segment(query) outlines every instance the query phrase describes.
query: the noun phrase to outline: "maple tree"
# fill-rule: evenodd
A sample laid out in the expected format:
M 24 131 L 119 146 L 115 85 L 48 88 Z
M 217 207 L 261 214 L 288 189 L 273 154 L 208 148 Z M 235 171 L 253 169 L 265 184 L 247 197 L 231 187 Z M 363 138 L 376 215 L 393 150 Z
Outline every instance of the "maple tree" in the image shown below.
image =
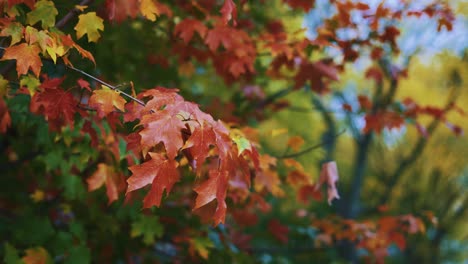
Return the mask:
M 0 196 L 0 215 L 12 230 L 0 228 L 5 263 L 92 262 L 158 262 L 213 261 L 229 258 L 254 262 L 262 251 L 271 252 L 270 248 L 257 248 L 252 244 L 291 245 L 293 238 L 308 242 L 305 252 L 335 246 L 342 257 L 357 262 L 356 249 L 364 250 L 366 260 L 381 262 L 390 255 L 389 248 L 394 244 L 404 253 L 409 235 L 424 234 L 435 218 L 430 211 L 384 215 L 391 190 L 421 152 L 438 125 L 443 122 L 457 136 L 464 130 L 457 124 L 449 122 L 449 115 L 454 112 L 465 115 L 454 92 L 443 107 L 419 104 L 414 98 L 396 99 L 399 83 L 407 74 L 407 65 L 398 67 L 390 61 L 399 51 L 397 40 L 401 30 L 394 24 L 409 17 L 427 16 L 437 21 L 439 30 L 451 30 L 455 15 L 447 4 L 437 2 L 415 10 L 404 0 L 396 10 L 382 3 L 374 8 L 364 2 L 343 0 L 328 3 L 336 10 L 316 29 L 316 37 L 308 38 L 303 29 L 286 27 L 287 16 L 298 17 L 315 8 L 315 1 L 293 0 L 268 2 L 203 0 L 199 1 L 119 0 L 92 1 L 9 0 L 0 2 L 1 71 L 0 88 L 0 147 L 6 177 L 0 181 L 6 188 Z M 391 129 L 412 126 L 420 133 L 416 146 L 386 178 L 390 187 L 375 206 L 382 214 L 376 218 L 361 218 L 360 198 L 370 145 L 379 135 Z M 344 173 L 354 175 L 350 187 L 341 189 L 338 168 L 345 161 L 333 158 L 337 141 L 345 132 L 339 132 L 327 108 L 326 96 L 339 94 L 337 87 L 348 66 L 365 55 L 373 62 L 363 75 L 373 86 L 373 94 L 353 94 L 355 104 L 343 100 L 341 113 L 351 120 L 351 115 L 361 115 L 365 123 L 362 129 L 349 125 L 357 147 L 355 167 Z M 277 114 L 296 107 L 287 97 L 301 91 L 311 97 L 327 128 L 320 143 L 313 144 L 300 135 L 291 135 L 281 126 L 262 131 L 260 127 Z M 370 32 L 364 37 L 342 37 L 342 31 L 358 32 L 362 25 L 353 21 L 355 15 L 362 17 Z M 301 159 L 320 148 L 324 151 L 315 177 L 310 162 Z M 339 216 L 318 217 L 307 211 L 312 203 L 327 207 L 319 215 L 334 209 Z M 286 136 L 288 140 L 273 147 L 264 140 Z M 340 54 L 334 59 L 327 53 L 331 47 Z M 288 204 L 284 214 L 278 206 L 279 202 Z M 274 147 L 279 147 L 285 152 L 280 156 Z M 301 254 L 291 258 L 297 261 L 303 258 Z M 286 217 L 294 209 L 296 217 Z M 427 126 L 424 119 L 428 117 L 432 120 Z

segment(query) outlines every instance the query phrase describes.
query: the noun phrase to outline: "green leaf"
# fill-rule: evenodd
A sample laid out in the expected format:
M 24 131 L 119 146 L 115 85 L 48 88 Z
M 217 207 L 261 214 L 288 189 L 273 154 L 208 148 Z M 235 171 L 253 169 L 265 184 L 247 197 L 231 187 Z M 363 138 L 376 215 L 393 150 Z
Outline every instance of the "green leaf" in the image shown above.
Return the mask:
M 143 242 L 147 245 L 153 244 L 155 241 L 155 237 L 160 238 L 163 234 L 163 226 L 161 225 L 157 216 L 145 216 L 141 215 L 136 221 L 132 223 L 131 232 L 131 238 L 137 237 L 143 234 Z
M 24 263 L 20 258 L 16 249 L 17 248 L 15 248 L 7 242 L 7 243 L 4 244 L 5 251 L 5 255 L 3 259 L 5 263 L 6 264 L 22 264 Z
M 55 17 L 57 16 L 58 12 L 54 5 L 55 4 L 51 1 L 45 0 L 41 0 L 35 4 L 35 6 L 34 10 L 28 13 L 27 16 L 27 23 L 31 25 L 33 25 L 40 21 L 41 21 L 43 30 L 44 29 L 46 29 L 55 25 Z
M 236 144 L 239 152 L 239 155 L 243 153 L 243 151 L 247 150 L 251 150 L 252 149 L 250 141 L 244 137 L 240 136 L 235 136 L 234 135 L 233 140 Z
M 39 217 L 35 216 L 25 215 L 17 222 L 13 228 L 15 230 L 14 235 L 15 239 L 25 244 L 34 245 L 40 245 L 44 244 L 53 236 L 55 232 L 48 218 L 44 217 Z
M 27 87 L 28 91 L 29 91 L 31 96 L 35 95 L 34 94 L 38 89 L 41 84 L 40 81 L 33 75 L 30 74 L 23 76 L 20 81 L 20 86 L 23 87 L 23 86 Z
M 68 257 L 64 262 L 66 264 L 82 264 L 91 263 L 91 256 L 90 249 L 85 246 L 82 245 L 74 247 L 70 250 Z

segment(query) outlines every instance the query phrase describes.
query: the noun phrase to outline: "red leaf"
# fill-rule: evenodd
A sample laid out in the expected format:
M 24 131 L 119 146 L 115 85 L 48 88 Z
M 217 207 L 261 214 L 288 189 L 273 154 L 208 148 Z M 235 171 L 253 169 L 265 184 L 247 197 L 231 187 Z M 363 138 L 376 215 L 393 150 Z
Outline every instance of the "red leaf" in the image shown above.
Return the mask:
M 67 124 L 73 127 L 74 123 L 74 115 L 77 111 L 77 102 L 71 93 L 65 91 L 59 88 L 55 89 L 46 89 L 42 92 L 36 93 L 31 100 L 31 108 L 33 112 L 40 113 L 44 114 L 52 129 L 57 129 L 66 124 Z
M 317 186 L 316 184 L 317 190 L 322 184 L 327 183 L 327 189 L 328 203 L 331 205 L 332 200 L 336 198 L 336 200 L 340 198 L 336 186 L 336 182 L 337 182 L 339 177 L 336 162 L 332 161 L 333 162 L 328 162 L 323 164 L 322 167 L 319 180 L 319 184 Z
M 127 180 L 128 184 L 127 193 L 142 188 L 148 184 L 152 184 L 151 189 L 144 199 L 144 207 L 148 208 L 154 205 L 159 207 L 160 205 L 164 189 L 168 195 L 173 186 L 181 178 L 177 169 L 178 163 L 172 159 L 166 159 L 163 154 L 150 152 L 151 159 L 142 164 L 129 167 L 129 169 L 132 173 L 132 176 Z
M 186 142 L 184 148 L 190 151 L 191 155 L 193 159 L 192 167 L 199 173 L 202 165 L 209 154 L 210 147 L 216 145 L 216 137 L 212 127 L 206 123 L 202 123 L 200 126 L 196 127 L 189 138 Z
M 170 114 L 167 109 L 143 116 L 140 123 L 144 126 L 143 130 L 138 133 L 141 135 L 141 145 L 148 148 L 155 146 L 162 141 L 164 145 L 168 156 L 171 160 L 175 158 L 179 149 L 183 147 L 183 141 L 181 131 L 185 126 L 185 125 L 178 116 Z
M 289 229 L 288 227 L 281 224 L 278 220 L 274 219 L 272 220 L 270 220 L 268 224 L 268 230 L 276 239 L 285 244 L 288 243 L 288 237 Z
M 296 9 L 301 8 L 306 12 L 307 12 L 314 7 L 315 3 L 315 0 L 283 0 L 283 2 L 287 3 L 291 8 L 295 8 Z
M 0 98 L 0 133 L 5 133 L 10 126 L 11 124 L 11 118 L 6 104 L 4 100 Z
M 209 179 L 204 182 L 200 185 L 194 188 L 194 191 L 198 193 L 195 203 L 194 210 L 208 204 L 215 199 L 217 200 L 217 206 L 213 218 L 215 226 L 220 223 L 224 223 L 225 219 L 226 212 L 227 206 L 225 201 L 228 183 L 228 176 L 226 171 L 212 170 L 209 173 Z
M 18 76 L 23 74 L 27 74 L 30 68 L 36 76 L 39 76 L 42 66 L 42 62 L 39 56 L 40 48 L 36 45 L 29 45 L 25 43 L 22 43 L 17 45 L 6 48 L 3 56 L 1 60 L 9 60 L 13 59 L 16 60 L 16 67 Z
M 106 14 L 109 16 L 107 18 L 112 21 L 120 22 L 124 21 L 127 17 L 135 18 L 137 15 L 139 11 L 139 0 L 106 0 L 106 1 L 105 5 L 107 10 Z
M 233 0 L 225 0 L 223 5 L 220 11 L 222 15 L 222 18 L 225 25 L 232 19 L 233 21 L 233 25 L 236 26 L 237 22 L 236 23 L 237 13 L 237 8 Z
M 298 190 L 297 195 L 297 200 L 301 202 L 306 205 L 309 204 L 310 198 L 311 198 L 317 201 L 321 201 L 322 197 L 322 194 L 318 188 L 314 185 L 304 185 Z
M 174 29 L 174 34 L 179 36 L 186 44 L 188 44 L 192 38 L 195 32 L 197 32 L 202 39 L 205 37 L 207 30 L 206 26 L 201 22 L 198 20 L 194 19 L 186 18 L 176 25 Z
M 89 82 L 88 82 L 85 80 L 80 78 L 80 79 L 77 80 L 77 82 L 80 88 L 88 90 L 90 92 L 92 92 L 92 90 L 91 90 Z

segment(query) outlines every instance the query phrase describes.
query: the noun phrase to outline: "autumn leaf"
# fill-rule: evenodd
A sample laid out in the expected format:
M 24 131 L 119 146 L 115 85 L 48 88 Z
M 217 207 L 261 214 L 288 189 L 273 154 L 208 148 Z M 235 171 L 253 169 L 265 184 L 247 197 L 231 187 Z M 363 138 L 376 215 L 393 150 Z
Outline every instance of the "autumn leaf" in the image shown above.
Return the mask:
M 7 130 L 11 125 L 11 117 L 6 104 L 4 100 L 0 97 L 0 133 L 5 133 Z
M 228 176 L 226 171 L 212 170 L 209 173 L 209 179 L 204 182 L 198 186 L 193 189 L 197 194 L 197 196 L 193 210 L 194 210 L 206 205 L 215 199 L 217 200 L 217 205 L 215 213 L 213 217 L 214 223 L 216 226 L 220 223 L 224 223 L 225 219 L 226 212 L 227 206 L 225 201 L 228 183 Z
M 286 3 L 292 8 L 296 8 L 296 9 L 300 8 L 307 12 L 314 7 L 315 3 L 315 0 L 284 0 L 282 1 Z
M 67 124 L 73 127 L 74 121 L 74 116 L 77 111 L 77 102 L 71 93 L 65 91 L 59 88 L 46 88 L 43 92 L 39 92 L 35 94 L 31 101 L 31 109 L 37 109 L 35 113 L 43 113 L 48 121 L 51 128 L 57 129 L 66 124 Z
M 156 18 L 159 14 L 158 8 L 157 7 L 153 0 L 141 0 L 140 5 L 140 10 L 141 14 L 149 20 L 152 21 L 156 21 Z
M 154 205 L 159 207 L 160 205 L 163 193 L 169 194 L 174 184 L 179 180 L 180 176 L 178 170 L 177 171 L 178 163 L 174 160 L 165 158 L 163 154 L 151 152 L 149 152 L 151 159 L 140 165 L 135 165 L 128 168 L 132 172 L 132 176 L 127 180 L 128 184 L 127 193 L 142 188 L 150 183 L 152 185 L 150 190 L 144 199 L 144 207 L 148 208 Z
M 327 184 L 327 189 L 328 203 L 331 205 L 332 200 L 336 198 L 336 200 L 340 198 L 336 186 L 336 182 L 337 182 L 339 177 L 336 162 L 332 161 L 333 162 L 327 162 L 322 165 L 322 167 L 319 180 L 319 184 L 316 185 L 316 189 L 317 189 L 325 183 Z
M 203 39 L 205 36 L 207 31 L 207 27 L 200 21 L 195 19 L 187 18 L 177 24 L 174 29 L 174 33 L 175 35 L 180 37 L 187 45 L 193 37 L 194 33 L 197 32 L 199 36 Z
M 236 26 L 237 22 L 236 23 L 237 13 L 237 8 L 233 0 L 225 0 L 223 5 L 220 11 L 221 12 L 223 21 L 226 26 L 231 19 L 233 20 L 233 25 Z
M 212 127 L 205 123 L 202 123 L 200 126 L 196 127 L 189 138 L 184 145 L 184 149 L 187 149 L 191 154 L 193 158 L 193 162 L 192 166 L 196 169 L 197 172 L 200 172 L 201 166 L 209 155 L 210 146 L 216 146 L 216 140 L 215 133 Z
M 289 228 L 286 226 L 280 223 L 278 220 L 274 219 L 272 220 L 270 220 L 267 227 L 269 232 L 278 240 L 282 243 L 285 244 L 287 244 L 288 240 Z
M 16 22 L 11 22 L 13 23 L 8 23 L 8 25 L 3 27 L 3 28 L 0 33 L 0 36 L 7 37 L 11 37 L 11 39 L 10 46 L 20 42 L 23 36 L 23 32 L 24 28 L 20 23 Z
M 100 37 L 100 35 L 99 30 L 103 31 L 104 29 L 103 19 L 97 16 L 95 12 L 87 12 L 89 13 L 79 15 L 79 20 L 76 26 L 75 27 L 77 38 L 79 39 L 85 35 L 85 33 L 88 37 L 88 42 L 97 42 Z
M 298 136 L 294 136 L 288 139 L 287 145 L 290 147 L 295 151 L 299 151 L 302 146 L 304 143 L 304 139 L 302 137 Z
M 42 247 L 34 247 L 36 248 L 32 248 L 26 249 L 26 254 L 21 260 L 26 264 L 52 264 L 53 262 L 48 252 Z
M 161 142 L 163 143 L 169 158 L 174 159 L 184 143 L 180 132 L 185 126 L 184 122 L 182 122 L 179 116 L 173 115 L 166 110 L 161 110 L 161 111 L 143 116 L 143 117 L 140 123 L 143 124 L 144 128 L 139 134 L 141 135 L 141 144 L 145 147 L 151 147 L 155 146 Z
M 31 69 L 36 76 L 39 77 L 42 65 L 42 62 L 39 56 L 40 48 L 36 45 L 29 45 L 25 43 L 22 43 L 17 45 L 6 48 L 3 56 L 1 60 L 5 60 L 16 59 L 16 69 L 19 76 L 23 74 L 27 74 L 28 70 Z
M 30 12 L 27 14 L 27 18 L 26 20 L 28 24 L 33 25 L 40 21 L 41 21 L 42 27 L 44 29 L 46 29 L 55 25 L 55 18 L 58 14 L 58 12 L 53 2 L 52 1 L 44 0 L 40 0 L 34 5 L 34 9 Z
M 164 231 L 164 227 L 160 222 L 158 216 L 149 216 L 141 215 L 138 219 L 131 224 L 131 230 L 130 235 L 132 238 L 140 236 L 143 236 L 143 240 L 144 244 L 149 245 L 154 244 L 156 238 L 162 237 Z
M 88 185 L 88 191 L 93 191 L 99 188 L 105 184 L 106 186 L 106 193 L 108 198 L 109 204 L 118 199 L 119 189 L 121 189 L 122 183 L 123 183 L 122 178 L 119 174 L 117 174 L 112 166 L 107 165 L 103 163 L 100 163 L 96 172 L 92 173 L 94 174 L 86 180 Z
M 99 117 L 101 118 L 107 115 L 117 109 L 121 111 L 125 111 L 125 103 L 126 103 L 125 99 L 121 96 L 119 92 L 111 89 L 103 85 L 101 90 L 94 90 L 89 100 L 89 106 L 96 109 Z
M 276 159 L 266 154 L 260 156 L 260 170 L 256 174 L 254 185 L 255 190 L 259 192 L 263 190 L 267 190 L 273 195 L 279 197 L 283 196 L 284 192 L 281 188 L 281 181 L 279 177 L 278 173 L 274 167 L 276 166 Z

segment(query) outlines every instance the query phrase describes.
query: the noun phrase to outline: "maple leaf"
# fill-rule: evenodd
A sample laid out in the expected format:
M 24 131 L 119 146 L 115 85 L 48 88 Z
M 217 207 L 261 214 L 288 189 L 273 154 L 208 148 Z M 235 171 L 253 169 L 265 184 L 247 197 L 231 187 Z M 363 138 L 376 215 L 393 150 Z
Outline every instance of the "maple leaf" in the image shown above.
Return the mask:
M 220 12 L 222 15 L 222 19 L 225 25 L 232 19 L 233 21 L 233 25 L 236 26 L 237 22 L 236 23 L 237 13 L 237 8 L 233 0 L 225 0 Z
M 36 76 L 39 76 L 42 66 L 42 62 L 39 56 L 40 48 L 36 45 L 29 45 L 25 43 L 22 43 L 17 45 L 6 48 L 3 56 L 1 60 L 5 60 L 14 59 L 16 60 L 16 67 L 18 75 L 19 76 L 23 74 L 27 74 L 28 70 L 31 69 Z
M 23 36 L 23 32 L 24 28 L 23 25 L 17 22 L 11 22 L 13 23 L 8 23 L 8 25 L 3 27 L 3 28 L 0 33 L 0 36 L 7 37 L 11 37 L 11 39 L 10 46 L 20 42 Z
M 107 10 L 108 18 L 108 19 L 112 21 L 121 22 L 127 18 L 128 17 L 135 18 L 137 15 L 140 9 L 139 8 L 139 0 L 106 0 L 105 6 Z
M 99 117 L 101 118 L 105 116 L 114 111 L 115 108 L 121 111 L 125 111 L 125 103 L 126 103 L 125 99 L 121 96 L 119 92 L 111 89 L 103 85 L 101 90 L 94 90 L 89 100 L 89 106 L 96 109 Z
M 205 123 L 202 123 L 200 126 L 196 127 L 189 138 L 186 142 L 184 148 L 189 150 L 192 156 L 194 161 L 192 165 L 198 173 L 200 172 L 201 166 L 209 155 L 210 146 L 216 146 L 216 137 L 212 127 Z
M 261 191 L 265 189 L 272 193 L 275 196 L 280 197 L 284 195 L 284 191 L 280 188 L 281 182 L 277 172 L 273 167 L 276 166 L 276 158 L 270 156 L 266 154 L 260 156 L 260 171 L 256 173 L 255 181 L 254 183 L 254 187 L 256 191 Z
M 87 12 L 89 13 L 79 15 L 79 20 L 76 26 L 75 27 L 77 38 L 79 39 L 85 35 L 85 33 L 88 37 L 88 42 L 97 42 L 100 37 L 100 34 L 98 30 L 99 30 L 103 31 L 104 29 L 103 19 L 97 16 L 95 12 Z
M 325 183 L 327 184 L 327 189 L 328 203 L 331 205 L 332 200 L 336 198 L 336 200 L 340 198 L 336 186 L 336 182 L 337 182 L 339 177 L 336 162 L 332 161 L 333 162 L 327 162 L 322 165 L 322 168 L 320 174 L 319 182 L 316 186 L 316 190 L 317 189 Z
M 88 185 L 88 191 L 93 191 L 99 188 L 105 184 L 106 186 L 106 193 L 108 198 L 109 204 L 118 199 L 119 188 L 120 190 L 123 182 L 121 175 L 117 174 L 112 166 L 109 166 L 103 163 L 99 163 L 97 171 L 90 177 L 86 180 Z
M 215 226 L 220 223 L 224 223 L 225 219 L 226 212 L 227 206 L 225 200 L 227 191 L 228 183 L 228 176 L 226 171 L 212 170 L 209 173 L 209 179 L 204 182 L 198 186 L 193 189 L 197 193 L 197 197 L 195 203 L 194 210 L 206 205 L 215 199 L 217 200 L 217 206 L 213 218 Z
M 77 111 L 77 102 L 71 93 L 65 91 L 59 88 L 47 88 L 42 92 L 36 93 L 31 100 L 31 109 L 37 109 L 36 113 L 43 113 L 48 121 L 52 128 L 57 129 L 63 125 L 68 124 L 73 127 L 74 121 L 74 115 Z
M 203 38 L 204 38 L 208 29 L 207 28 L 201 21 L 195 19 L 187 18 L 177 24 L 174 29 L 174 35 L 178 36 L 187 44 L 189 43 L 193 36 L 196 31 L 202 39 Z
M 40 0 L 34 5 L 34 9 L 30 12 L 27 15 L 27 17 L 26 22 L 31 25 L 33 25 L 40 21 L 41 21 L 42 28 L 46 29 L 55 25 L 55 18 L 58 14 L 58 12 L 53 2 L 52 1 L 44 0 Z
M 24 33 L 26 42 L 27 42 L 31 45 L 32 44 L 37 43 L 43 52 L 47 49 L 46 48 L 52 44 L 52 39 L 47 32 L 43 30 L 39 31 L 33 27 L 27 26 Z
M 134 237 L 143 236 L 143 242 L 148 245 L 154 244 L 155 238 L 160 238 L 163 234 L 164 230 L 164 226 L 159 222 L 159 217 L 155 216 L 149 216 L 141 215 L 136 221 L 131 224 L 131 228 L 130 237 Z
M 150 147 L 155 146 L 161 142 L 164 144 L 168 157 L 172 159 L 176 157 L 178 151 L 183 145 L 183 139 L 180 131 L 185 128 L 185 124 L 176 115 L 172 115 L 166 110 L 161 110 L 161 111 L 143 116 L 140 124 L 143 124 L 144 128 L 139 134 L 141 135 L 141 144 L 146 147 Z
M 140 165 L 135 165 L 128 168 L 132 172 L 132 176 L 127 180 L 128 184 L 127 193 L 141 188 L 151 183 L 152 185 L 150 190 L 144 199 L 144 207 L 148 208 L 154 205 L 160 206 L 161 201 L 164 189 L 168 195 L 174 184 L 179 180 L 180 176 L 178 170 L 177 171 L 178 163 L 172 159 L 166 159 L 163 154 L 159 153 L 149 152 L 151 159 Z
M 221 44 L 222 43 L 225 48 L 229 50 L 233 45 L 234 41 L 233 38 L 235 35 L 235 31 L 225 26 L 217 26 L 212 29 L 208 31 L 207 36 L 206 34 L 205 42 L 208 46 L 211 51 L 216 51 L 216 50 Z
M 310 197 L 317 201 L 320 201 L 322 198 L 322 194 L 315 185 L 306 184 L 308 185 L 304 185 L 298 190 L 297 195 L 297 200 L 301 202 L 306 205 L 309 204 L 310 198 Z
M 153 0 L 141 0 L 140 5 L 140 10 L 141 14 L 149 20 L 152 21 L 156 21 L 156 18 L 159 14 L 158 8 L 157 7 Z
M 288 238 L 289 228 L 286 226 L 280 223 L 278 220 L 274 219 L 272 220 L 270 220 L 268 224 L 268 230 L 276 239 L 285 244 L 288 242 Z

